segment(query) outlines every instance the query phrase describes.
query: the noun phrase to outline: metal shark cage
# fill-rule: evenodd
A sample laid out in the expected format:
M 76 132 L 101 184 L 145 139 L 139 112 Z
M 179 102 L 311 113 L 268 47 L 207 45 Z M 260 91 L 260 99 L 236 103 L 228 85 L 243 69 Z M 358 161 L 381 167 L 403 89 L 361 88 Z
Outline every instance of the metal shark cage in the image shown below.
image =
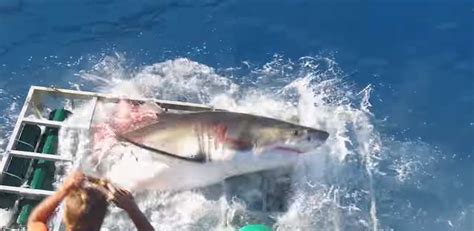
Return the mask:
M 56 151 L 58 131 L 64 126 L 63 120 L 83 102 L 91 103 L 88 123 L 84 126 L 78 126 L 77 129 L 89 129 L 91 125 L 96 106 L 99 101 L 110 102 L 117 102 L 121 99 L 139 102 L 154 102 L 165 110 L 192 111 L 202 111 L 217 110 L 211 107 L 199 104 L 143 98 L 127 98 L 122 96 L 81 91 L 35 86 L 31 86 L 19 115 L 0 163 L 0 208 L 10 210 L 14 215 L 6 227 L 0 227 L 0 230 L 24 230 L 30 212 L 41 199 L 54 193 L 54 188 L 37 187 L 34 182 L 38 182 L 41 186 L 43 181 L 54 182 L 54 174 L 45 174 L 48 170 L 43 166 L 57 162 L 71 162 L 72 160 Z M 60 230 L 60 219 L 52 224 L 54 230 Z M 68 105 L 66 110 L 64 105 Z M 55 108 L 57 110 L 49 111 Z

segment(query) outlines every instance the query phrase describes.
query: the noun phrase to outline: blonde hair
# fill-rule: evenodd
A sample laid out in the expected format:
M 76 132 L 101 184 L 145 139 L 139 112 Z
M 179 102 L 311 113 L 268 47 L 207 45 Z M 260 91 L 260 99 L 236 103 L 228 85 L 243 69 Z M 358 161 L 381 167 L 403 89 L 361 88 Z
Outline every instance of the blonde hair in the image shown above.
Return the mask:
M 66 225 L 66 229 L 71 231 L 88 230 L 99 230 L 107 211 L 108 202 L 106 196 L 100 191 L 96 188 L 92 187 L 83 187 L 75 190 L 69 193 L 65 200 L 65 204 L 64 219 Z

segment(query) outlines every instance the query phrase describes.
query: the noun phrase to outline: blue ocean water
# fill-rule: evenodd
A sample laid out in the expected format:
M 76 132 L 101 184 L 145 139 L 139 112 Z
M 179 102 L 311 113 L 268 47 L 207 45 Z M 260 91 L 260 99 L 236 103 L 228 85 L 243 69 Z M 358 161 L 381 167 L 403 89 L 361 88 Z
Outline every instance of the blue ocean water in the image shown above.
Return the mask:
M 341 78 L 360 90 L 370 85 L 372 89 L 371 101 L 375 124 L 379 132 L 392 141 L 393 150 L 402 151 L 395 147 L 398 141 L 413 144 L 403 151 L 422 160 L 435 159 L 429 170 L 429 177 L 419 179 L 419 187 L 404 186 L 378 197 L 380 228 L 398 230 L 474 230 L 474 5 L 473 1 L 326 1 L 322 0 L 252 1 L 209 0 L 205 1 L 177 0 L 157 1 L 69 0 L 2 0 L 0 4 L 0 110 L 4 113 L 0 120 L 0 135 L 7 137 L 15 117 L 30 85 L 54 86 L 68 88 L 78 85 L 86 91 L 92 88 L 77 76 L 82 71 L 92 69 L 106 57 L 115 56 L 125 57 L 124 66 L 130 73 L 143 66 L 183 57 L 211 67 L 242 85 L 259 77 L 250 74 L 253 70 L 270 65 L 274 68 L 281 68 L 285 78 L 291 78 L 293 71 L 284 69 L 304 57 L 326 57 L 337 63 Z M 384 206 L 394 201 L 409 202 L 409 207 Z M 385 184 L 376 180 L 375 187 Z

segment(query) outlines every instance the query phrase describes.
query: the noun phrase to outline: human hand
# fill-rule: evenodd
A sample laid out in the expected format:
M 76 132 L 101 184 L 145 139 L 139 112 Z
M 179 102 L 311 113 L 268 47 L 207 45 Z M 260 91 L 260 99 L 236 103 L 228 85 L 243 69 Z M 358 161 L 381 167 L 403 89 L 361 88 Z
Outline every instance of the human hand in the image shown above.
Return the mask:
M 85 176 L 82 172 L 78 171 L 75 171 L 69 175 L 65 180 L 63 186 L 63 190 L 64 188 L 67 192 L 68 191 L 81 187 L 86 177 Z
M 124 209 L 132 220 L 136 227 L 138 231 L 154 231 L 154 229 L 144 214 L 141 212 L 132 195 L 129 191 L 120 188 L 113 185 L 109 183 L 107 186 L 112 197 L 108 199 L 113 202 L 117 207 Z
M 130 192 L 126 190 L 113 185 L 109 183 L 108 182 L 107 187 L 111 195 L 109 196 L 109 200 L 113 202 L 116 206 L 123 209 L 128 212 L 138 208 L 133 196 Z

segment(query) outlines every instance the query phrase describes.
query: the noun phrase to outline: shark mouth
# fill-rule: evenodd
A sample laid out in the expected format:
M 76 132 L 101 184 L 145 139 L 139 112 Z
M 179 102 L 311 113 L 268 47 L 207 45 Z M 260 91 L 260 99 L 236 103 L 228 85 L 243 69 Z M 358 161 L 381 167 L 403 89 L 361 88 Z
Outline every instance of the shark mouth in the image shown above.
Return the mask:
M 278 146 L 274 148 L 273 149 L 273 150 L 277 150 L 284 151 L 285 155 L 286 153 L 289 154 L 294 154 L 299 155 L 305 153 L 305 152 L 298 149 L 289 147 L 282 146 Z

